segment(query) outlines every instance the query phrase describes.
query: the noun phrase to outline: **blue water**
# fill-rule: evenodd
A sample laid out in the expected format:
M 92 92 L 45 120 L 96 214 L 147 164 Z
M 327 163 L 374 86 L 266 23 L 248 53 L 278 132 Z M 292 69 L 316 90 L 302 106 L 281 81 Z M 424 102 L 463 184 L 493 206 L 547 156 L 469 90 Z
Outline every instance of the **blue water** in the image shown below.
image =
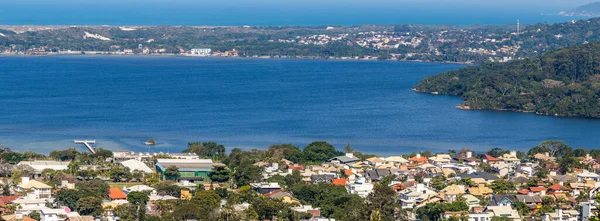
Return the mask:
M 265 148 L 274 143 L 291 143 L 301 146 L 316 140 L 327 140 L 341 149 L 347 143 L 362 151 L 387 155 L 424 149 L 444 150 L 466 147 L 481 150 L 497 147 L 516 149 L 526 149 L 548 139 L 561 139 L 576 147 L 598 148 L 599 140 L 600 120 L 545 117 L 530 114 L 488 111 L 463 111 L 455 109 L 455 105 L 461 102 L 459 98 L 415 93 L 409 89 L 425 76 L 462 67 L 462 65 L 418 63 L 351 61 L 253 59 L 229 59 L 174 57 L 50 56 L 46 57 L 0 57 L 0 143 L 16 149 L 47 152 L 68 147 L 85 148 L 73 144 L 73 139 L 96 139 L 99 147 L 140 151 L 149 150 L 142 143 L 152 136 L 159 142 L 151 151 L 179 152 L 191 141 L 214 141 L 225 144 L 228 148 Z
M 568 17 L 548 15 L 572 9 L 590 1 L 588 0 L 529 0 L 525 1 L 517 0 L 372 0 L 254 0 L 135 0 L 14 0 L 12 1 L 3 1 L 0 10 L 0 24 L 22 25 L 184 25 L 239 26 L 243 25 L 262 26 L 305 25 L 349 25 L 372 24 L 441 24 L 462 25 L 485 24 L 515 24 L 518 18 L 524 24 L 565 22 L 582 17 Z

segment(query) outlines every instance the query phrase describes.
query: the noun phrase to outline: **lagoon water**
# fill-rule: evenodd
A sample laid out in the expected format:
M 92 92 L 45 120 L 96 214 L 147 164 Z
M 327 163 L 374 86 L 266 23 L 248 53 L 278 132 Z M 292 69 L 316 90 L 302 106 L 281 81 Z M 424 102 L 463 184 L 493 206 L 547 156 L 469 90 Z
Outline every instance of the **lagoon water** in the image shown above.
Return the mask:
M 546 117 L 531 114 L 489 111 L 461 111 L 453 107 L 462 101 L 455 97 L 420 94 L 410 90 L 419 80 L 429 75 L 462 67 L 461 65 L 444 64 L 390 62 L 263 59 L 236 59 L 168 57 L 53 56 L 43 57 L 0 57 L 0 143 L 16 149 L 47 152 L 68 147 L 85 148 L 73 144 L 73 139 L 96 139 L 98 147 L 120 150 L 180 152 L 191 141 L 214 141 L 225 144 L 229 148 L 263 148 L 276 143 L 291 143 L 301 146 L 316 140 L 326 140 L 341 148 L 347 143 L 362 151 L 387 155 L 425 149 L 444 150 L 466 147 L 481 150 L 497 147 L 520 149 L 529 148 L 544 140 L 561 139 L 576 147 L 596 148 L 600 146 L 600 120 Z M 142 143 L 151 137 L 159 141 L 158 145 L 148 148 Z

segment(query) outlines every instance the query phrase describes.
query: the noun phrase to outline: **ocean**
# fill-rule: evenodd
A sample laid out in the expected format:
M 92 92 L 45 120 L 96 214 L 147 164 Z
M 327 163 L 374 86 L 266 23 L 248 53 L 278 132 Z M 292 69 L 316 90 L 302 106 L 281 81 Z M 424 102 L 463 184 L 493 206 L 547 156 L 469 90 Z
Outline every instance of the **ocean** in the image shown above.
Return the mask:
M 518 18 L 522 24 L 565 22 L 584 18 L 557 16 L 557 13 L 575 8 L 588 2 L 588 0 L 529 0 L 525 1 L 515 0 L 404 0 L 288 0 L 259 0 L 253 1 L 239 0 L 86 0 L 20 0 L 16 1 L 4 1 L 0 10 L 0 24 L 7 25 L 166 25 L 215 26 L 307 26 L 330 25 L 397 24 L 458 25 L 516 24 Z
M 600 121 L 592 119 L 560 118 L 521 113 L 490 111 L 466 111 L 453 108 L 462 101 L 457 97 L 422 94 L 411 91 L 411 87 L 426 76 L 463 67 L 455 64 L 415 63 L 383 61 L 354 61 L 169 57 L 88 56 L 0 57 L 0 144 L 19 150 L 30 150 L 42 152 L 73 147 L 85 152 L 85 147 L 73 143 L 73 139 L 95 139 L 98 147 L 117 150 L 180 152 L 190 141 L 213 141 L 224 144 L 228 148 L 265 148 L 272 144 L 290 143 L 303 147 L 312 141 L 325 140 L 342 149 L 347 143 L 363 152 L 390 155 L 427 149 L 442 151 L 466 147 L 481 151 L 494 147 L 513 149 L 528 149 L 545 140 L 560 139 L 575 147 L 598 148 Z M 142 143 L 153 137 L 159 144 L 149 147 Z

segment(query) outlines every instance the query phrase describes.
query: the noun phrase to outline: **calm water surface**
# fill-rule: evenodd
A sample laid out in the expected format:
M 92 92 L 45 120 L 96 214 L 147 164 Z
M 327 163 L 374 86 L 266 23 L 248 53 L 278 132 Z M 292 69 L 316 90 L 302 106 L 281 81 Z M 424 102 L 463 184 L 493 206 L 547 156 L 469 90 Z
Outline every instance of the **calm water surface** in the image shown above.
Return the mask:
M 598 120 L 545 117 L 530 114 L 487 111 L 461 111 L 453 107 L 462 101 L 455 97 L 418 94 L 409 89 L 425 76 L 462 67 L 460 65 L 388 62 L 306 60 L 213 59 L 201 58 L 166 57 L 55 56 L 51 57 L 0 57 L 0 143 L 21 150 L 49 151 L 69 147 L 84 148 L 73 144 L 73 139 L 96 139 L 99 147 L 143 151 L 149 150 L 142 143 L 152 136 L 159 142 L 151 151 L 181 152 L 188 141 L 216 141 L 229 147 L 263 148 L 276 143 L 291 143 L 301 146 L 315 140 L 327 140 L 341 149 L 348 142 L 361 151 L 387 155 L 424 149 L 458 149 L 465 147 L 482 150 L 494 147 L 521 149 L 529 148 L 544 140 L 561 139 L 576 147 L 598 148 L 600 141 Z

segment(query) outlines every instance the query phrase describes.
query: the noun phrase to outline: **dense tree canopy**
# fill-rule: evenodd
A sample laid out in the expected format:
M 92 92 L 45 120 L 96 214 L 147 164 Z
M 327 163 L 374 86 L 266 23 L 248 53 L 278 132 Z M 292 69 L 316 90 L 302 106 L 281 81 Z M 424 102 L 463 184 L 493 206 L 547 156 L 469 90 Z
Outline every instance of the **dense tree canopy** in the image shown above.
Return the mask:
M 422 92 L 434 92 L 442 94 L 461 96 L 467 106 L 473 109 L 489 109 L 523 111 L 549 115 L 600 118 L 600 44 L 590 43 L 546 53 L 540 57 L 514 61 L 506 63 L 488 63 L 477 66 L 473 66 L 428 77 L 415 86 L 416 90 Z

